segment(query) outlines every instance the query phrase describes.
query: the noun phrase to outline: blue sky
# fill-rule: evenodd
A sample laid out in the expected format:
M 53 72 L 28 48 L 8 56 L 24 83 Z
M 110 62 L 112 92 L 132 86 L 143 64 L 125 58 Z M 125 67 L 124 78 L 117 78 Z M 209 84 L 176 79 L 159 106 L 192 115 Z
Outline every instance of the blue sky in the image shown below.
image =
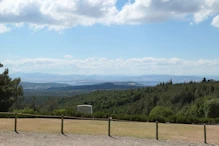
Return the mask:
M 9 69 L 11 73 L 20 72 L 36 72 L 60 74 L 109 74 L 132 75 L 159 74 L 184 75 L 218 75 L 219 71 L 219 51 L 218 47 L 219 25 L 219 1 L 215 0 L 143 0 L 132 0 L 128 1 L 124 0 L 49 0 L 17 0 L 16 2 L 12 0 L 0 0 L 0 62 Z

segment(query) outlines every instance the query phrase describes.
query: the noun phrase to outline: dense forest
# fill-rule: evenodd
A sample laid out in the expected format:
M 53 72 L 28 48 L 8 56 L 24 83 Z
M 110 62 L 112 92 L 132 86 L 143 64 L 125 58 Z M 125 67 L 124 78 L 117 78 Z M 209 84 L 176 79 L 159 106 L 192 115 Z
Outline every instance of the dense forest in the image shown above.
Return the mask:
M 143 87 L 127 89 L 107 90 L 104 89 L 100 90 L 92 90 L 88 93 L 75 95 L 71 97 L 56 97 L 37 94 L 37 96 L 24 96 L 22 87 L 20 84 L 20 78 L 12 79 L 8 76 L 9 71 L 6 68 L 0 76 L 0 112 L 10 111 L 22 113 L 37 114 L 47 114 L 77 116 L 104 118 L 111 116 L 117 119 L 127 120 L 146 121 L 174 122 L 177 123 L 219 123 L 219 81 L 209 80 L 203 79 L 202 82 L 195 82 L 191 81 L 187 83 L 173 84 L 171 80 L 153 87 Z M 91 115 L 85 115 L 85 114 L 76 112 L 76 106 L 82 104 L 88 104 L 93 106 L 94 113 Z M 4 66 L 0 63 L 0 68 Z M 68 87 L 64 87 L 69 90 Z M 105 84 L 108 85 L 112 84 Z
M 109 116 L 113 116 L 113 118 L 126 120 L 149 121 L 154 121 L 158 120 L 162 122 L 192 123 L 199 123 L 210 122 L 214 123 L 219 121 L 219 81 L 207 80 L 204 78 L 202 82 L 197 83 L 192 81 L 188 83 L 173 84 L 171 80 L 153 87 L 142 87 L 137 89 L 119 90 L 98 90 L 85 94 L 75 95 L 71 97 L 60 98 L 58 97 L 46 97 L 42 96 L 38 97 L 30 96 L 32 97 L 23 97 L 19 98 L 11 109 L 12 110 L 17 110 L 21 112 L 48 114 L 53 114 L 58 115 L 62 114 L 74 116 L 85 116 L 91 117 L 106 118 Z M 86 115 L 76 112 L 76 106 L 80 104 L 89 104 L 93 105 L 94 115 Z

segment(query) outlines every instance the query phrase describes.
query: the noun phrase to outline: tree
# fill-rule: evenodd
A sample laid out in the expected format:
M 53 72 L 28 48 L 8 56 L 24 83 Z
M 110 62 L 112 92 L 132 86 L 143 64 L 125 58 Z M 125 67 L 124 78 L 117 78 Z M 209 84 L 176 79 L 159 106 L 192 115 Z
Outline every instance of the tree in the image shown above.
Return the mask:
M 166 107 L 161 106 L 157 106 L 153 108 L 150 113 L 149 116 L 160 117 L 166 118 L 167 117 L 173 115 L 173 114 L 172 110 Z
M 215 118 L 219 117 L 219 110 L 218 112 L 219 106 L 219 99 L 214 98 L 210 100 L 209 100 L 204 103 L 204 107 L 205 117 L 211 118 Z
M 34 111 L 38 110 L 36 108 L 36 97 L 34 96 L 32 96 L 32 101 L 30 106 Z
M 9 76 L 9 72 L 8 69 L 6 69 L 2 72 L 4 73 L 0 73 L 0 109 L 1 113 L 3 110 L 4 112 L 9 110 L 9 109 L 13 104 L 19 96 L 23 95 L 23 90 L 21 85 L 20 84 L 20 78 L 16 78 L 12 80 Z M 4 66 L 1 63 L 0 62 L 0 68 Z

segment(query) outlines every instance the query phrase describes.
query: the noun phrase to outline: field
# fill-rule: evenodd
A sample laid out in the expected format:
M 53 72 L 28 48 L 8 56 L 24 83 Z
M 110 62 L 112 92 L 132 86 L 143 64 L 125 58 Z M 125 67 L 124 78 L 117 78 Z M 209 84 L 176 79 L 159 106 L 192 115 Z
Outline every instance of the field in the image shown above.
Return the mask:
M 203 143 L 204 141 L 203 125 L 196 125 L 174 124 L 163 124 L 159 123 L 159 139 L 164 140 L 183 141 L 199 143 Z M 131 122 L 111 121 L 111 136 L 124 136 L 140 138 L 155 139 L 155 127 L 156 129 L 155 123 L 141 122 Z M 84 120 L 76 120 L 64 119 L 64 134 L 79 134 L 100 135 L 108 135 L 108 121 Z M 56 133 L 60 133 L 61 129 L 61 119 L 48 119 L 34 118 L 32 119 L 18 119 L 17 128 L 18 132 L 29 132 Z M 207 144 L 219 144 L 219 126 L 211 125 L 207 125 Z M 0 119 L 0 131 L 14 131 L 14 119 Z

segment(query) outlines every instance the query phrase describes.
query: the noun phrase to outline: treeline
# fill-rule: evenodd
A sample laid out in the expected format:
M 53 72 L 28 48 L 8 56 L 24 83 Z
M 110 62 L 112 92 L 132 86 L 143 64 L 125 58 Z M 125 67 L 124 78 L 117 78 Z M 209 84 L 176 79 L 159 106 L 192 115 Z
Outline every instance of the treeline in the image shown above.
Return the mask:
M 117 119 L 139 121 L 153 121 L 181 123 L 218 123 L 219 113 L 219 82 L 217 81 L 203 79 L 203 81 L 199 83 L 193 82 L 177 84 L 172 84 L 172 81 L 161 83 L 154 87 L 147 87 L 135 89 L 123 90 L 98 90 L 88 94 L 78 95 L 69 98 L 35 97 L 26 97 L 18 99 L 11 110 L 22 109 L 32 109 L 33 113 L 52 114 L 56 115 L 63 114 L 73 116 L 79 116 L 103 118 L 110 116 Z M 94 115 L 85 115 L 76 112 L 76 106 L 80 104 L 89 104 L 93 105 Z

